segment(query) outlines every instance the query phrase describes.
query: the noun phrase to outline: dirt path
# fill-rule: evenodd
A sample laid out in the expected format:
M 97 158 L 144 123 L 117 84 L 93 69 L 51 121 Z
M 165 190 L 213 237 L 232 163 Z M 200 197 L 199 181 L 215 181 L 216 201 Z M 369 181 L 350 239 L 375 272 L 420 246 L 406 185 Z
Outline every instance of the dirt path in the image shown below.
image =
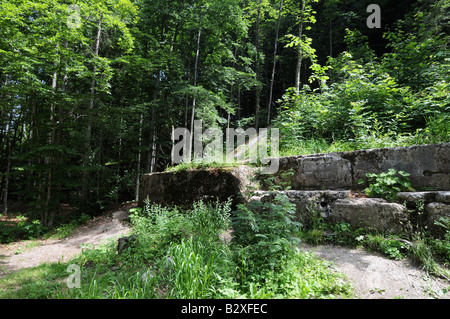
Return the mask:
M 335 246 L 312 246 L 304 244 L 301 247 L 306 250 L 311 251 L 324 260 L 331 261 L 337 271 L 345 274 L 350 282 L 353 286 L 358 297 L 362 299 L 393 299 L 397 298 L 410 299 L 426 299 L 431 298 L 446 299 L 450 299 L 450 281 L 434 277 L 429 275 L 424 271 L 414 266 L 407 260 L 396 261 L 361 250 Z
M 38 241 L 37 246 L 27 249 L 25 246 L 27 242 L 17 242 L 11 245 L 0 245 L 0 278 L 5 274 L 19 270 L 23 268 L 33 267 L 45 262 L 57 262 L 62 260 L 67 260 L 76 255 L 81 253 L 81 246 L 90 244 L 97 246 L 101 243 L 109 239 L 122 236 L 131 230 L 122 220 L 128 217 L 128 210 L 134 206 L 129 206 L 116 211 L 111 212 L 93 219 L 75 233 L 67 238 L 61 240 L 55 239 L 44 240 Z
M 450 299 L 450 285 L 449 281 L 429 276 L 427 273 L 412 265 L 406 260 L 399 261 L 391 260 L 375 254 L 370 254 L 363 250 L 353 249 L 335 246 L 311 246 L 303 244 L 301 248 L 313 252 L 318 256 L 332 263 L 336 271 L 344 273 L 353 286 L 358 297 L 364 299 L 377 299 L 381 298 L 390 299 L 396 298 L 413 299 L 436 298 Z M 133 206 L 129 206 L 101 216 L 92 220 L 68 238 L 61 240 L 46 240 L 38 242 L 37 246 L 16 254 L 20 246 L 25 244 L 20 242 L 13 245 L 0 246 L 0 279 L 4 274 L 24 268 L 36 266 L 45 262 L 55 262 L 69 259 L 81 252 L 81 245 L 93 244 L 95 246 L 111 238 L 116 238 L 128 233 L 131 229 L 121 221 L 128 216 L 128 210 Z M 449 292 L 444 294 L 445 288 Z

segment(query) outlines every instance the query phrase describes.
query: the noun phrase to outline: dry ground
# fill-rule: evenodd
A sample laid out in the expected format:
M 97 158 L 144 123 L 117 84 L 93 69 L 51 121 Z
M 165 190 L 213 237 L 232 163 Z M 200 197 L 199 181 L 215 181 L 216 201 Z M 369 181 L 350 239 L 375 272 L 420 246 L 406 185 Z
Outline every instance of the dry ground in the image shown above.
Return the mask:
M 431 298 L 446 299 L 450 299 L 450 282 L 444 279 L 437 278 L 426 273 L 426 272 L 415 266 L 408 260 L 392 260 L 376 254 L 368 252 L 362 249 L 354 249 L 336 246 L 313 246 L 302 244 L 303 249 L 314 252 L 318 256 L 323 259 L 332 262 L 336 271 L 345 274 L 349 281 L 353 286 L 359 298 L 364 299 L 394 299 L 398 298 L 407 299 L 426 299 Z
M 85 225 L 81 227 L 73 234 L 67 238 L 61 239 L 54 239 L 40 240 L 35 243 L 33 248 L 26 248 L 27 242 L 21 241 L 6 245 L 0 245 L 0 278 L 4 274 L 22 269 L 22 268 L 33 267 L 45 262 L 57 262 L 63 260 L 68 260 L 81 252 L 83 245 L 87 245 L 91 244 L 95 247 L 107 240 L 120 237 L 126 234 L 131 230 L 122 220 L 128 216 L 128 210 L 132 205 L 123 209 L 108 213 L 93 219 Z

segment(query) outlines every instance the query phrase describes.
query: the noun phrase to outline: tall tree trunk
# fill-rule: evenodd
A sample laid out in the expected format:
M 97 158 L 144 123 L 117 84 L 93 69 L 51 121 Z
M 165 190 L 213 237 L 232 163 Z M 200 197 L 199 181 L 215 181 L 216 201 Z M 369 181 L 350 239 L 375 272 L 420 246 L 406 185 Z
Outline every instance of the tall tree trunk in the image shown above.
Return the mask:
M 3 152 L 4 149 L 4 158 L 7 158 L 6 170 L 5 174 L 2 174 L 2 176 L 0 180 L 0 190 L 3 190 L 0 194 L 1 201 L 2 200 L 4 200 L 4 208 L 5 214 L 7 211 L 7 189 L 6 184 L 4 188 L 3 185 L 3 176 L 6 179 L 9 174 L 8 169 L 8 163 L 9 157 L 8 152 L 9 154 L 8 145 L 8 141 L 6 140 L 8 132 L 7 131 L 6 126 L 3 126 L 3 119 L 6 112 L 5 112 L 4 108 L 0 108 L 0 119 L 2 126 L 0 132 L 0 155 L 3 156 L 2 152 Z M 8 75 L 4 73 L 5 79 L 3 85 L 3 86 L 7 86 L 7 81 Z M 4 100 L 6 94 L 2 94 L 1 99 Z M 5 197 L 6 195 L 6 199 L 5 201 Z
M 84 202 L 88 202 L 88 193 L 89 173 L 88 168 L 89 164 L 89 160 L 91 152 L 92 123 L 92 111 L 94 107 L 94 102 L 95 86 L 96 82 L 95 78 L 96 74 L 96 66 L 93 71 L 94 76 L 91 83 L 90 96 L 89 110 L 88 119 L 87 130 L 86 134 L 85 153 L 83 161 L 84 170 L 82 178 L 82 197 Z M 99 49 L 101 33 L 102 23 L 102 14 L 100 11 L 100 15 L 98 23 L 98 27 L 95 45 L 94 59 L 98 57 L 99 53 Z
M 233 97 L 234 83 L 231 83 L 230 88 L 230 103 L 232 106 L 233 102 Z M 236 66 L 236 62 L 238 58 L 237 57 L 238 50 L 238 46 L 235 47 L 234 58 L 233 67 L 235 70 Z M 227 117 L 227 128 L 230 128 L 231 116 L 230 112 L 228 112 Z
M 261 8 L 262 0 L 259 0 L 257 15 L 256 27 L 255 44 L 256 49 L 255 70 L 255 77 L 258 82 L 259 79 L 259 52 L 260 32 L 260 28 Z M 260 97 L 261 89 L 259 85 L 257 85 L 255 93 L 255 129 L 258 130 L 259 124 L 260 99 Z
M 10 175 L 11 157 L 12 153 L 11 138 L 11 127 L 13 115 L 13 112 L 11 112 L 10 119 L 8 127 L 9 132 L 6 132 L 6 136 L 7 158 L 6 170 L 5 175 L 5 184 L 3 196 L 3 200 L 4 206 L 3 213 L 7 214 L 8 208 L 8 202 L 9 180 Z
M 8 153 L 6 169 L 5 176 L 5 183 L 3 196 L 4 208 L 3 213 L 6 214 L 8 210 L 8 201 L 9 181 L 10 174 L 11 158 L 11 142 L 9 137 L 7 146 L 8 148 Z
M 43 216 L 41 216 L 41 220 L 44 226 L 48 227 L 52 226 L 55 212 L 51 206 L 52 193 L 53 175 L 53 164 L 54 162 L 52 154 L 45 159 L 45 161 L 49 167 L 47 175 L 47 192 L 46 197 L 45 208 L 43 212 Z M 52 93 L 53 95 L 50 110 L 50 116 L 51 130 L 48 135 L 48 145 L 54 145 L 56 132 L 55 120 L 56 108 L 56 99 L 57 87 L 58 75 L 56 70 L 54 70 L 52 78 Z M 55 68 L 57 64 L 55 61 Z
M 274 48 L 273 63 L 271 78 L 271 82 L 270 87 L 268 104 L 267 111 L 268 109 L 267 121 L 268 126 L 270 123 L 271 111 L 271 107 L 273 96 L 273 89 L 275 73 L 276 69 L 276 64 L 277 52 L 279 33 L 280 25 L 283 7 L 283 0 L 280 0 L 279 14 L 278 19 L 276 32 Z
M 194 67 L 194 81 L 193 85 L 195 89 L 197 87 L 198 67 L 199 54 L 200 50 L 200 46 L 202 30 L 202 15 L 200 15 L 199 30 L 198 28 L 197 42 L 196 53 Z M 196 99 L 196 92 L 194 92 L 191 115 L 191 124 L 190 128 L 191 136 L 189 151 L 188 159 L 191 160 L 191 156 L 193 148 L 194 126 L 195 115 Z
M 140 115 L 139 130 L 139 137 L 138 142 L 139 140 L 138 147 L 139 147 L 138 152 L 137 164 L 136 181 L 135 200 L 137 203 L 139 199 L 140 175 L 141 158 L 142 138 L 142 133 L 143 117 L 143 113 L 142 111 Z
M 332 57 L 333 48 L 332 43 L 332 19 L 330 19 L 329 22 L 329 41 L 330 51 L 329 56 Z
M 237 93 L 237 120 L 241 120 L 241 97 L 240 88 L 238 88 Z
M 150 173 L 153 173 L 155 171 L 156 159 L 156 154 L 157 150 L 156 139 L 157 135 L 156 130 L 156 114 L 155 109 L 153 106 L 152 113 L 152 119 L 154 123 L 153 128 L 152 138 L 151 147 L 151 155 L 150 170 L 149 168 Z
M 300 90 L 301 76 L 302 56 L 302 49 L 301 44 L 303 33 L 304 15 L 305 5 L 305 1 L 302 1 L 301 5 L 301 9 L 299 27 L 299 40 L 300 42 L 298 46 L 297 57 L 296 73 L 295 82 L 295 88 L 298 93 Z
M 36 95 L 34 91 L 32 91 L 31 96 L 31 106 L 32 114 L 30 124 L 30 141 L 36 140 L 39 146 L 40 140 L 40 128 L 39 126 L 40 122 L 36 120 L 37 115 L 36 102 Z M 41 202 L 43 182 L 42 172 L 38 170 L 37 175 L 34 179 L 38 183 L 38 187 L 36 202 L 37 202 L 36 207 L 36 211 L 40 211 L 42 208 Z M 38 168 L 42 163 L 42 157 L 38 154 L 37 159 Z M 30 166 L 32 165 L 31 159 L 29 162 Z M 36 183 L 34 181 L 34 186 Z M 31 173 L 34 174 L 34 171 Z
M 227 128 L 230 128 L 231 114 L 230 112 L 227 112 Z M 232 103 L 233 99 L 233 86 L 234 88 L 233 84 L 231 84 L 230 89 L 230 104 Z
M 185 95 L 185 104 L 184 121 L 184 127 L 186 128 L 188 124 L 188 117 L 189 99 L 189 95 L 187 92 Z M 188 66 L 187 79 L 187 83 L 190 83 L 191 74 L 190 69 L 190 62 Z
M 161 77 L 161 72 L 162 71 L 158 70 L 156 80 L 155 91 L 154 89 L 152 100 L 153 100 L 152 113 L 152 119 L 153 127 L 152 125 L 151 144 L 151 151 L 150 156 L 151 160 L 149 162 L 149 169 L 150 173 L 154 173 L 156 165 L 157 147 L 156 143 L 157 137 L 157 115 L 156 110 L 157 102 L 159 95 L 159 88 Z

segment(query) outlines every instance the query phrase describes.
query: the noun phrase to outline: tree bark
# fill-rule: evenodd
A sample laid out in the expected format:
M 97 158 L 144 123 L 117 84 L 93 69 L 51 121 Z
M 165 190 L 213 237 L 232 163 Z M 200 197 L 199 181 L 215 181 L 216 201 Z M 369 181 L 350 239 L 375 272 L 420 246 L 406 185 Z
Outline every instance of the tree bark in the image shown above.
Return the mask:
M 255 44 L 256 49 L 255 70 L 255 77 L 258 82 L 259 79 L 259 56 L 260 26 L 261 10 L 261 6 L 262 0 L 259 0 L 257 15 L 256 27 Z M 261 89 L 259 85 L 257 85 L 255 95 L 255 129 L 258 130 L 259 124 L 260 99 L 260 97 Z
M 52 226 L 53 222 L 54 215 L 54 211 L 51 207 L 52 190 L 53 178 L 53 164 L 54 160 L 52 154 L 45 159 L 45 161 L 49 167 L 47 175 L 47 192 L 46 196 L 45 209 L 43 212 L 43 216 L 41 216 L 41 220 L 44 226 L 48 227 Z M 58 75 L 56 70 L 54 70 L 52 78 L 52 93 L 53 95 L 50 110 L 50 116 L 51 130 L 48 135 L 48 145 L 54 145 L 55 140 L 56 128 L 55 124 L 56 104 L 57 83 L 58 79 Z M 55 66 L 56 68 L 56 61 Z
M 9 181 L 10 174 L 11 158 L 12 149 L 11 142 L 11 128 L 13 113 L 11 112 L 9 124 L 9 132 L 6 132 L 6 140 L 7 138 L 6 146 L 8 151 L 7 156 L 7 161 L 5 177 L 5 185 L 4 189 L 3 198 L 4 206 L 3 213 L 6 214 L 8 210 L 8 201 Z
M 138 202 L 139 198 L 140 177 L 140 175 L 141 157 L 142 137 L 142 131 L 143 119 L 143 115 L 142 111 L 140 115 L 139 130 L 139 142 L 138 146 L 139 146 L 137 162 L 136 182 L 135 199 L 136 202 Z
M 82 178 L 82 197 L 84 202 L 88 201 L 88 193 L 89 173 L 88 168 L 89 164 L 89 160 L 91 152 L 92 123 L 92 111 L 94 107 L 94 102 L 95 86 L 96 82 L 95 78 L 96 74 L 96 68 L 94 65 L 94 76 L 91 83 L 89 109 L 87 129 L 86 136 L 86 141 L 85 145 L 86 149 L 83 161 L 84 170 Z M 98 23 L 98 27 L 95 45 L 94 59 L 98 57 L 99 53 L 99 48 L 101 35 L 102 23 L 102 14 L 100 11 L 100 15 Z
M 330 51 L 329 56 L 332 57 L 333 48 L 332 43 L 332 22 L 330 18 L 329 23 L 329 41 Z
M 301 9 L 299 27 L 299 40 L 300 42 L 298 46 L 297 57 L 296 73 L 295 82 L 295 88 L 298 93 L 300 90 L 301 75 L 302 57 L 302 49 L 301 44 L 303 32 L 304 16 L 305 5 L 305 1 L 302 1 L 301 5 Z
M 195 89 L 197 87 L 198 67 L 199 54 L 200 50 L 200 46 L 202 30 L 202 16 L 200 13 L 200 19 L 198 32 L 197 39 L 196 55 L 195 59 L 193 81 L 194 81 L 193 85 Z M 191 161 L 191 156 L 193 148 L 194 126 L 195 115 L 196 99 L 196 92 L 194 92 L 191 115 L 191 127 L 190 125 L 191 131 L 190 129 L 191 134 L 189 150 L 188 160 Z
M 274 48 L 273 64 L 271 77 L 271 81 L 269 95 L 268 106 L 267 108 L 268 112 L 267 119 L 267 123 L 269 126 L 271 115 L 271 107 L 273 96 L 273 90 L 274 80 L 276 68 L 276 61 L 278 44 L 279 32 L 280 25 L 283 7 L 283 0 L 280 1 L 279 13 L 276 32 Z

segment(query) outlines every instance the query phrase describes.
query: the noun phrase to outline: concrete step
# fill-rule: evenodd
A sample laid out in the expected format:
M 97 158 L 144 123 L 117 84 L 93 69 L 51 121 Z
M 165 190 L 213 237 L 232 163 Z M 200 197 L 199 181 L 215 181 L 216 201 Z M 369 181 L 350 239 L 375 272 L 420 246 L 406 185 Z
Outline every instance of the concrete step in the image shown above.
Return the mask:
M 398 202 L 390 202 L 381 198 L 368 198 L 363 193 L 347 190 L 288 190 L 286 191 L 256 191 L 250 199 L 264 202 L 270 201 L 278 194 L 283 194 L 287 196 L 290 202 L 295 204 L 298 218 L 302 223 L 310 223 L 314 220 L 320 218 L 324 221 L 334 223 L 345 222 L 354 227 L 367 227 L 381 232 L 395 234 L 410 232 L 417 226 L 426 227 L 433 235 L 442 236 L 446 230 L 434 223 L 442 217 L 450 219 L 450 191 L 443 191 L 400 193 L 399 197 L 405 199 Z M 414 205 L 419 200 L 423 200 L 422 206 Z

